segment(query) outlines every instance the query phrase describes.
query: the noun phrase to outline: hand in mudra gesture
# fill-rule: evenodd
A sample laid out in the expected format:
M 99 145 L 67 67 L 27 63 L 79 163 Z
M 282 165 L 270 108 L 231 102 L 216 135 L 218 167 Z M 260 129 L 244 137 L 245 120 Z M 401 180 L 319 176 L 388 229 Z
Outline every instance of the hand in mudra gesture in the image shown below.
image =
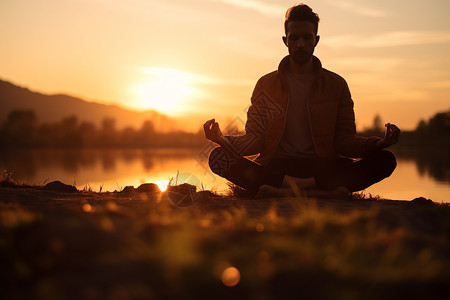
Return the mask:
M 380 148 L 385 148 L 395 144 L 398 142 L 401 130 L 395 125 L 390 123 L 386 123 L 388 124 L 385 124 L 386 128 L 385 137 L 381 140 L 378 141 L 377 146 Z
M 400 130 L 397 126 L 393 124 L 388 123 L 384 126 L 386 126 L 386 130 L 385 137 L 384 139 L 386 144 L 391 145 L 395 144 L 398 142 L 400 134 Z
M 204 125 L 203 125 L 205 136 L 207 139 L 212 141 L 218 144 L 220 144 L 223 137 L 223 135 L 217 122 L 216 123 L 214 118 L 210 120 L 206 121 Z

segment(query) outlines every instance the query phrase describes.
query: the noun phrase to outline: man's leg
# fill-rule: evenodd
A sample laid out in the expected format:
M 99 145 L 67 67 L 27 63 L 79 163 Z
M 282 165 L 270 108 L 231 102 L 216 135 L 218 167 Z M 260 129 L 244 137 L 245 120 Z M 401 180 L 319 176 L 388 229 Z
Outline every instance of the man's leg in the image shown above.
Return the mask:
M 216 147 L 211 152 L 209 158 L 209 165 L 211 170 L 216 174 L 245 189 L 254 195 L 262 184 L 268 184 L 274 186 L 280 186 L 283 180 L 284 174 L 279 170 L 265 167 L 260 165 L 245 158 L 241 157 L 237 159 L 230 155 L 221 147 Z
M 329 174 L 335 174 L 331 171 L 335 162 L 335 158 L 323 158 L 313 157 L 311 158 L 275 158 L 271 163 L 276 162 L 275 167 L 280 168 L 282 173 L 285 174 L 281 187 L 277 188 L 265 185 L 262 188 L 272 194 L 276 195 L 295 196 L 301 191 L 304 195 L 314 197 L 340 197 L 349 193 L 348 189 L 341 185 L 337 184 L 328 184 L 333 181 Z
M 261 185 L 270 186 L 279 188 L 286 184 L 286 179 L 291 179 L 294 184 L 296 179 L 300 180 L 298 186 L 304 185 L 307 180 L 314 178 L 315 184 L 315 188 L 319 190 L 334 191 L 343 187 L 352 192 L 362 190 L 383 179 L 390 176 L 396 167 L 396 158 L 391 152 L 384 150 L 377 151 L 370 155 L 355 162 L 350 159 L 345 158 L 331 159 L 296 159 L 274 160 L 267 166 L 262 166 L 244 158 L 234 159 L 224 151 L 220 146 L 212 150 L 209 159 L 209 164 L 212 171 L 220 176 L 225 178 L 237 185 L 255 194 Z
M 362 190 L 390 176 L 396 167 L 396 158 L 391 152 L 384 150 L 379 150 L 355 162 L 349 159 L 338 159 L 331 163 L 328 168 L 324 166 L 321 166 L 317 176 L 319 188 L 326 189 L 331 189 L 341 186 L 345 187 L 352 192 Z
M 307 179 L 314 178 L 314 186 L 304 187 L 305 191 L 312 196 L 316 195 L 320 197 L 325 196 L 328 191 L 331 196 L 342 195 L 351 192 L 362 190 L 383 179 L 390 176 L 396 167 L 396 158 L 391 152 L 384 150 L 379 150 L 357 161 L 346 158 L 317 158 L 283 159 L 278 165 L 283 168 L 282 172 L 285 174 L 283 184 L 288 183 L 294 184 L 301 189 Z M 275 189 L 268 188 L 270 191 Z

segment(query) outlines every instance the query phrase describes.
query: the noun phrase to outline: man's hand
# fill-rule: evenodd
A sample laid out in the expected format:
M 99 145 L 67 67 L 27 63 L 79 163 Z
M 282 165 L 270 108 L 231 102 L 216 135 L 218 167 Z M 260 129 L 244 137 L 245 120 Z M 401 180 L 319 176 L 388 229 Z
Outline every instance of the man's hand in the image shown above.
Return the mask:
M 223 139 L 223 135 L 217 122 L 215 122 L 215 119 L 211 119 L 206 122 L 203 126 L 206 138 L 218 144 L 221 144 L 221 140 Z
M 386 125 L 385 123 L 386 129 L 386 131 L 384 139 L 378 141 L 376 146 L 380 149 L 382 149 L 388 147 L 397 143 L 399 139 L 400 134 L 400 130 L 397 126 L 393 124 L 387 123 Z

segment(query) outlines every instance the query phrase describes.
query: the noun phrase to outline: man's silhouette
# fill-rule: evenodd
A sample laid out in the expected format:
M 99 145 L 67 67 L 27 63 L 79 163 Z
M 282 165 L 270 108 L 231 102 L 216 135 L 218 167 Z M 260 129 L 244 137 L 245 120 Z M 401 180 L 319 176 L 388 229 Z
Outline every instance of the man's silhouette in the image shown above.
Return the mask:
M 309 6 L 301 4 L 289 8 L 286 14 L 284 43 L 288 49 L 289 55 L 282 59 L 277 70 L 260 78 L 255 87 L 248 112 L 244 136 L 223 136 L 217 122 L 213 119 L 206 122 L 204 128 L 206 138 L 220 145 L 210 153 L 209 163 L 212 171 L 254 194 L 258 192 L 284 193 L 294 186 L 311 193 L 338 195 L 363 189 L 389 176 L 396 167 L 396 159 L 392 153 L 383 149 L 396 143 L 399 137 L 400 131 L 395 125 L 387 124 L 386 136 L 382 139 L 377 137 L 368 138 L 357 136 L 356 131 L 353 103 L 346 81 L 338 75 L 323 68 L 319 59 L 312 54 L 319 41 L 318 30 L 319 17 Z M 259 155 L 254 161 L 250 161 L 242 156 Z

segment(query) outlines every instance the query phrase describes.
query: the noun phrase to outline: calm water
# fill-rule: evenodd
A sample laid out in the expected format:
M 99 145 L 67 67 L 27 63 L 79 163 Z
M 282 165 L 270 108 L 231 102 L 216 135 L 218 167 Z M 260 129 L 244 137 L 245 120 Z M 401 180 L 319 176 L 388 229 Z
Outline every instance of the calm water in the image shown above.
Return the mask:
M 114 150 L 95 150 L 91 149 L 77 150 L 16 150 L 12 151 L 0 150 L 0 169 L 12 172 L 15 179 L 28 183 L 41 184 L 55 180 L 74 185 L 80 189 L 91 188 L 95 191 L 110 191 L 119 190 L 128 185 L 138 186 L 142 183 L 153 182 L 163 186 L 172 178 L 180 183 L 187 182 L 202 187 L 220 192 L 225 192 L 227 188 L 226 181 L 210 172 L 206 164 L 210 147 L 206 145 L 205 149 L 167 149 L 145 150 L 140 149 Z M 450 202 L 450 170 L 448 149 L 441 150 L 434 149 L 425 151 L 394 151 L 398 159 L 398 165 L 393 175 L 388 179 L 369 188 L 364 192 L 390 199 L 409 200 L 422 196 L 429 198 L 437 202 Z

